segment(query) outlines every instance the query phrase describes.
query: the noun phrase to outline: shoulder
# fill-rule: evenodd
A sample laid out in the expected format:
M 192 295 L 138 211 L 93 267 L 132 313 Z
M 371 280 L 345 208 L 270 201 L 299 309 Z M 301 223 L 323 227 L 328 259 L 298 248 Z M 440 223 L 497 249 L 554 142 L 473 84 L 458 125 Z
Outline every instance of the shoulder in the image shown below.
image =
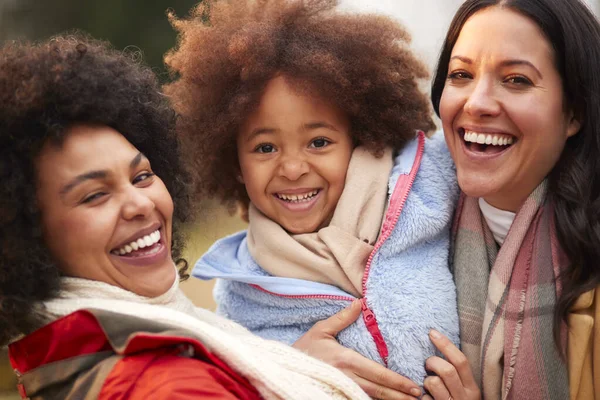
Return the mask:
M 423 158 L 425 160 L 433 166 L 444 176 L 454 179 L 456 174 L 455 170 L 455 166 L 449 150 L 446 144 L 443 131 L 437 131 L 431 136 L 425 139 Z
M 446 144 L 443 131 L 439 130 L 429 137 L 425 136 L 423 133 L 419 133 L 415 138 L 407 143 L 394 159 L 394 167 L 391 175 L 405 174 L 409 174 L 415 166 L 419 166 L 419 172 L 424 168 L 432 168 L 444 172 L 442 174 L 450 177 L 455 176 L 455 166 L 448 148 Z
M 444 139 L 442 130 L 436 132 L 430 137 L 420 134 L 403 148 L 395 159 L 394 166 L 389 182 L 389 195 L 394 194 L 397 184 L 407 180 L 410 184 L 409 190 L 413 193 L 420 193 L 428 198 L 437 199 L 443 202 L 448 202 L 453 207 L 457 200 L 459 193 L 455 166 Z M 411 179 L 399 180 L 403 175 Z

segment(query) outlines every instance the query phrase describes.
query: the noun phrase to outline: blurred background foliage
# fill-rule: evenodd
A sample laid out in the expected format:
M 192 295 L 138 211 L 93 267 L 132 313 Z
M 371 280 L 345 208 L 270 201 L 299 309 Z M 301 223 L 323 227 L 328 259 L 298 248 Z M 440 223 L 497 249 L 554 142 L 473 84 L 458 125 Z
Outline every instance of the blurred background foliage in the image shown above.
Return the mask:
M 42 40 L 63 32 L 77 29 L 88 33 L 95 38 L 109 41 L 118 49 L 134 46 L 142 51 L 145 62 L 153 68 L 163 81 L 166 79 L 164 65 L 162 59 L 164 53 L 176 43 L 176 34 L 170 25 L 166 16 L 167 10 L 172 10 L 179 17 L 186 16 L 198 0 L 51 0 L 0 0 L 0 41 L 19 39 Z

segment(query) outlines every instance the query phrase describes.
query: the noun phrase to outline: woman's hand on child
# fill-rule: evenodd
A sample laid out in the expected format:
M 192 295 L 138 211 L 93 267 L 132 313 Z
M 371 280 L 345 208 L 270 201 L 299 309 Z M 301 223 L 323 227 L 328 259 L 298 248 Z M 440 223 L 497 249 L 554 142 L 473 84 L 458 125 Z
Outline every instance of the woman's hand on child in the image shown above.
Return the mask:
M 361 306 L 360 301 L 355 301 L 352 305 L 327 319 L 317 323 L 292 346 L 339 369 L 352 379 L 370 396 L 377 399 L 395 399 L 399 400 L 414 399 L 420 395 L 421 391 L 415 383 L 375 362 L 366 358 L 354 351 L 344 347 L 337 342 L 336 337 L 338 333 L 353 323 L 361 314 Z
M 450 399 L 481 400 L 481 392 L 475 381 L 474 377 L 466 357 L 447 337 L 434 330 L 429 332 L 431 341 L 444 356 L 445 360 L 439 357 L 431 357 L 426 360 L 426 369 L 436 375 L 427 377 L 424 382 L 424 388 L 430 393 L 422 397 L 425 399 L 446 400 Z

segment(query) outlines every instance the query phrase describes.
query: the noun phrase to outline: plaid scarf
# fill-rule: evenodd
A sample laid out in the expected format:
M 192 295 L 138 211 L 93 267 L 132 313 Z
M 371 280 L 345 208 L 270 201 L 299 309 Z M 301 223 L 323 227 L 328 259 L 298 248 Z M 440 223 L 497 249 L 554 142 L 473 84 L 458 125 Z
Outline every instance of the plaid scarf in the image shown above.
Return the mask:
M 527 199 L 517 214 L 500 250 L 481 214 L 477 199 L 461 195 L 454 224 L 455 246 L 453 258 L 454 273 L 458 291 L 458 306 L 460 319 L 461 347 L 470 363 L 472 370 L 486 400 L 505 399 L 568 399 L 569 393 L 567 368 L 553 340 L 553 314 L 560 289 L 557 279 L 567 261 L 558 244 L 551 207 L 546 200 L 547 184 L 544 180 Z M 566 349 L 566 326 L 562 327 L 562 349 Z

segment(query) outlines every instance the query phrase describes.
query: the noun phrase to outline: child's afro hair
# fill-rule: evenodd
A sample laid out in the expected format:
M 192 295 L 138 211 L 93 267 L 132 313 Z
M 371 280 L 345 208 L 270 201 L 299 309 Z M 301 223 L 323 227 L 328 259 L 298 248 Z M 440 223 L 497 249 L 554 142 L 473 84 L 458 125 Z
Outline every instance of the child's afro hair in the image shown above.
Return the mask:
M 179 115 L 178 128 L 190 166 L 197 178 L 199 195 L 216 196 L 232 209 L 238 203 L 247 206 L 249 201 L 243 184 L 239 182 L 239 164 L 237 160 L 236 139 L 240 126 L 258 104 L 265 86 L 274 76 L 281 74 L 303 92 L 318 96 L 334 104 L 347 114 L 354 142 L 378 154 L 386 145 L 398 149 L 415 136 L 416 130 L 429 131 L 433 129 L 429 99 L 419 88 L 420 80 L 428 77 L 427 69 L 413 54 L 409 48 L 410 36 L 400 24 L 385 16 L 344 13 L 336 9 L 337 0 L 219 0 L 201 2 L 187 19 L 170 18 L 179 35 L 179 45 L 165 56 L 165 61 L 175 79 L 164 90 L 172 99 L 176 111 Z

